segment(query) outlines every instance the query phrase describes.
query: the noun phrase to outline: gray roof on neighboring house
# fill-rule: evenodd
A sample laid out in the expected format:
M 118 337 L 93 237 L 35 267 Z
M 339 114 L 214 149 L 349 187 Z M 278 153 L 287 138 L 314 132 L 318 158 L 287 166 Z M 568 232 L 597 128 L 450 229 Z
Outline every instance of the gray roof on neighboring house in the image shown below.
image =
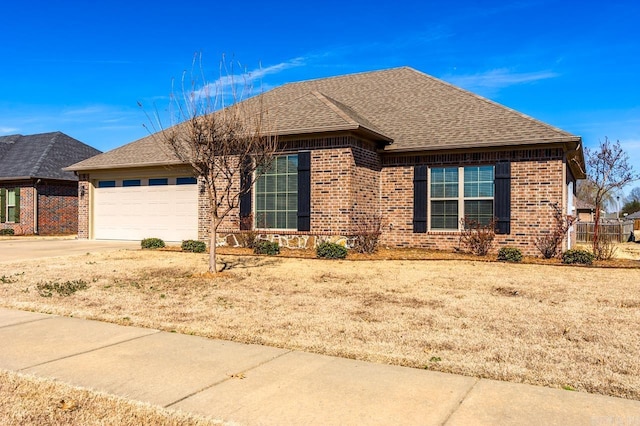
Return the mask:
M 640 211 L 636 212 L 635 212 L 626 216 L 627 219 L 640 219 Z
M 579 198 L 576 198 L 575 202 L 576 206 L 577 209 L 586 210 L 591 210 L 595 209 L 595 204 L 585 201 Z
M 63 168 L 101 153 L 102 152 L 85 144 L 61 132 L 53 132 L 31 135 L 20 135 L 0 136 L 0 180 L 11 180 L 37 178 L 63 180 L 78 180 L 73 171 L 64 171 Z
M 467 91 L 408 67 L 397 68 L 286 84 L 244 102 L 250 105 L 261 102 L 268 112 L 279 135 L 297 135 L 346 130 L 359 132 L 368 138 L 386 144 L 384 152 L 402 152 L 468 148 L 477 148 L 570 142 L 577 146 L 582 140 L 576 136 Z M 176 163 L 175 157 L 163 147 L 160 138 L 150 136 L 72 166 L 72 170 L 80 170 Z

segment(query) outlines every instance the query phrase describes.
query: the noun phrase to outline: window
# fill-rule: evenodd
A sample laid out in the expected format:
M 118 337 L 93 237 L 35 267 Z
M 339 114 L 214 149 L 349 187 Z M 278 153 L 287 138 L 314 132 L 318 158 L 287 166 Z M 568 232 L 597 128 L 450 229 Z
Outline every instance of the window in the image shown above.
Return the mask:
M 283 155 L 275 158 L 270 168 L 259 177 L 255 185 L 255 219 L 257 228 L 288 229 L 297 229 L 298 191 L 298 155 Z
M 111 180 L 109 181 L 98 181 L 98 188 L 111 188 L 116 186 L 116 184 L 115 180 Z
M 149 186 L 155 186 L 168 185 L 168 178 L 153 178 L 149 179 Z
M 6 217 L 8 222 L 19 222 L 19 218 L 16 217 L 16 189 L 7 189 L 7 199 L 6 203 L 7 213 Z
M 179 185 L 188 185 L 195 184 L 197 183 L 197 179 L 194 177 L 179 177 L 177 178 L 176 179 L 176 184 Z
M 494 216 L 493 206 L 494 188 L 494 171 L 493 166 L 479 166 L 475 167 L 464 167 L 464 217 L 469 220 L 475 221 L 482 225 L 486 225 L 490 223 Z
M 436 229 L 458 229 L 458 218 L 458 185 L 459 177 L 458 168 L 432 168 L 431 173 L 431 228 Z
M 494 218 L 494 166 L 470 166 L 464 167 L 430 168 L 430 228 L 436 230 L 458 230 L 460 225 L 460 219 L 464 218 L 478 222 L 483 225 L 487 224 Z
M 131 187 L 140 186 L 141 184 L 141 183 L 140 179 L 134 179 L 130 180 L 123 180 L 123 187 Z

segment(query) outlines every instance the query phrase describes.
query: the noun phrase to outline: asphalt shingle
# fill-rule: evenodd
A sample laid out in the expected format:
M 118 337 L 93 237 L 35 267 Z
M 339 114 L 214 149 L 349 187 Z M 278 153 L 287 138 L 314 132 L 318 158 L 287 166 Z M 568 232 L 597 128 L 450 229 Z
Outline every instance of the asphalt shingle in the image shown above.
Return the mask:
M 579 142 L 581 138 L 411 68 L 397 68 L 286 84 L 263 94 L 261 100 L 269 115 L 278 134 L 282 136 L 345 130 L 364 131 L 370 138 L 386 143 L 385 152 L 426 151 L 448 149 L 525 145 L 565 142 Z M 74 165 L 70 169 L 77 170 L 178 163 L 177 159 L 163 145 L 160 138 L 151 135 L 122 147 Z M 258 98 L 252 98 L 244 102 L 256 104 Z
M 5 180 L 19 178 L 40 178 L 64 180 L 78 180 L 73 171 L 65 171 L 63 168 L 82 160 L 101 153 L 101 152 L 61 132 L 52 132 L 32 135 L 13 135 L 0 137 L 0 179 Z

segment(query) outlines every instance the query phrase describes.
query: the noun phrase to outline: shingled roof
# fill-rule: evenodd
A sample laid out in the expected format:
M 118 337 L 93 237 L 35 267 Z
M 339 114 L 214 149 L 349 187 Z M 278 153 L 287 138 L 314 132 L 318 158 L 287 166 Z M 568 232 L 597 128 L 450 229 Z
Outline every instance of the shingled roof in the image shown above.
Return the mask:
M 101 152 L 61 132 L 53 132 L 31 135 L 18 135 L 0 136 L 0 180 L 38 179 L 78 180 L 72 171 L 64 171 L 63 168 L 82 160 L 101 153 Z
M 581 138 L 408 67 L 397 68 L 286 84 L 262 94 L 261 102 L 275 120 L 279 136 L 297 135 L 346 130 L 360 132 L 372 140 L 382 142 L 386 152 L 426 151 L 448 149 L 475 148 L 567 142 L 579 143 Z M 125 146 L 72 166 L 75 170 L 175 163 L 174 159 L 152 135 Z M 255 97 L 244 102 L 257 102 Z

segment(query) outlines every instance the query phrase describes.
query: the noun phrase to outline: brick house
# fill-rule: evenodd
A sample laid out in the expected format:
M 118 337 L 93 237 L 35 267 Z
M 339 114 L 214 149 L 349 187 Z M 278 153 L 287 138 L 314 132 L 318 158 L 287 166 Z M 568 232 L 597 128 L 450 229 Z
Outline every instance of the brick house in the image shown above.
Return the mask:
M 0 137 L 0 230 L 12 229 L 16 235 L 24 235 L 39 234 L 44 235 L 77 233 L 78 221 L 78 178 L 73 172 L 63 171 L 62 168 L 100 153 L 101 152 L 60 132 L 30 135 L 13 135 Z
M 584 158 L 580 138 L 415 70 L 407 67 L 286 84 L 260 95 L 271 116 L 276 117 L 280 151 L 273 166 L 242 199 L 238 210 L 223 222 L 222 243 L 234 242 L 233 235 L 241 230 L 239 216 L 253 215 L 253 227 L 265 238 L 277 240 L 285 247 L 310 246 L 320 239 L 340 240 L 354 234 L 362 224 L 380 216 L 383 226 L 381 241 L 385 246 L 451 249 L 458 245 L 462 217 L 485 223 L 496 217 L 497 245 L 517 246 L 528 254 L 536 254 L 534 240 L 553 226 L 553 204 L 560 205 L 565 213 L 574 214 L 575 181 L 584 177 Z M 79 173 L 81 190 L 89 195 L 80 201 L 79 237 L 84 238 L 139 239 L 150 235 L 172 241 L 207 237 L 205 198 L 189 171 L 152 135 L 69 167 Z

